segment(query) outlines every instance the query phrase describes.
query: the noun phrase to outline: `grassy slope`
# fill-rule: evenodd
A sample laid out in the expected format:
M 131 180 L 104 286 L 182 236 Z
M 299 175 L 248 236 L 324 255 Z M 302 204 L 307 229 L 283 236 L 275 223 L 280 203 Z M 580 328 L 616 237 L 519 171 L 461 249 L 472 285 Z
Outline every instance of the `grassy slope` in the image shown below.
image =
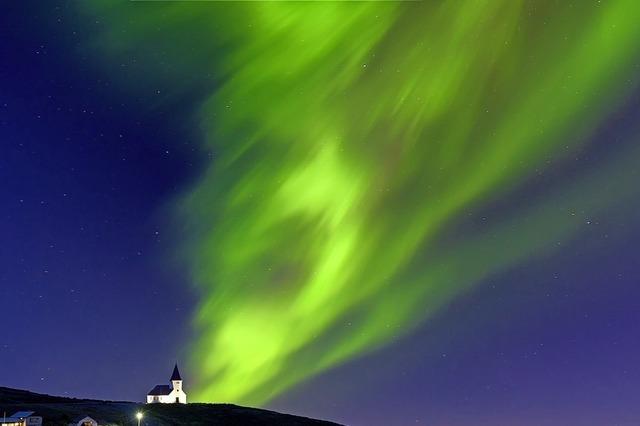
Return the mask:
M 335 423 L 278 413 L 265 410 L 243 407 L 227 404 L 199 404 L 177 405 L 160 404 L 148 405 L 125 402 L 103 401 L 59 397 L 0 387 L 0 416 L 5 410 L 8 416 L 16 411 L 25 410 L 35 411 L 44 418 L 44 426 L 66 426 L 72 418 L 88 415 L 102 422 L 117 425 L 135 425 L 134 414 L 139 410 L 146 414 L 142 424 L 146 426 L 166 426 L 170 425 L 193 426 L 207 425 L 216 426 L 320 426 L 335 426 Z

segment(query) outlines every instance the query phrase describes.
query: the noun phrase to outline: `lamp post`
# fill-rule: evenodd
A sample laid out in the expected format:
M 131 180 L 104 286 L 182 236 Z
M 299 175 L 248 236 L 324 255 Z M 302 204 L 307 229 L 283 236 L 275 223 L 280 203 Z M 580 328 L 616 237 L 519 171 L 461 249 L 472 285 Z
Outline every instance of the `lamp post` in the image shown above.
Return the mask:
M 138 426 L 140 426 L 141 419 L 143 418 L 143 413 L 141 412 L 137 412 L 136 415 L 137 422 Z

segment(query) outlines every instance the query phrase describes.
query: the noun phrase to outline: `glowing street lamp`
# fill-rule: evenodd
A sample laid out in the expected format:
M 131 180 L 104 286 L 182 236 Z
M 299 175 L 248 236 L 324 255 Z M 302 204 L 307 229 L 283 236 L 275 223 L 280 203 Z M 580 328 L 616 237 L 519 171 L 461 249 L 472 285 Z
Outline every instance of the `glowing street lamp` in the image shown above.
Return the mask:
M 143 413 L 141 412 L 137 412 L 136 414 L 136 418 L 138 422 L 138 426 L 140 426 L 141 419 L 143 418 Z

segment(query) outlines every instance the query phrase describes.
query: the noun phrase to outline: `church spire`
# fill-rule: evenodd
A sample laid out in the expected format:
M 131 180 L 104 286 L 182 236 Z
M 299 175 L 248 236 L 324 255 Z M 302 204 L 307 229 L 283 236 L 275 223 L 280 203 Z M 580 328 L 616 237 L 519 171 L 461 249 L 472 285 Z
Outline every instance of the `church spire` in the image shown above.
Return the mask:
M 176 363 L 170 380 L 173 381 L 182 381 L 178 368 L 177 363 Z

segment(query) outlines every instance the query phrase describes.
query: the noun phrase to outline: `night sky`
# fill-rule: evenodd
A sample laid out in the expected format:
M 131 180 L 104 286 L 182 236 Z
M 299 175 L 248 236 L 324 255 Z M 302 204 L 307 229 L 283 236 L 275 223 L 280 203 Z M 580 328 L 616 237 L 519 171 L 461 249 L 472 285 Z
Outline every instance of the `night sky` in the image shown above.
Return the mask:
M 253 405 L 356 425 L 630 425 L 640 423 L 640 274 L 638 270 L 640 129 L 640 7 L 632 0 L 568 2 L 504 1 L 489 2 L 355 3 L 247 3 L 7 2 L 0 17 L 0 292 L 3 310 L 0 343 L 0 385 L 53 394 L 116 400 L 142 400 L 152 386 L 167 381 L 175 361 L 179 362 L 190 400 Z

